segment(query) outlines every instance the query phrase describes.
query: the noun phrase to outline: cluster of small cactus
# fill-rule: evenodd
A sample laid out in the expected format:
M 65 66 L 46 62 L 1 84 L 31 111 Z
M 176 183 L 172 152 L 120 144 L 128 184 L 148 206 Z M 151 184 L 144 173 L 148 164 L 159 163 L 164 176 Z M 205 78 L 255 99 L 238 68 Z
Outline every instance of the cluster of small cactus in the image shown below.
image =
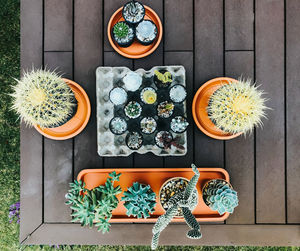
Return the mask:
M 128 35 L 129 29 L 128 25 L 124 22 L 121 22 L 117 23 L 114 27 L 113 32 L 116 37 L 120 38 L 124 38 Z
M 112 216 L 112 211 L 117 207 L 119 202 L 116 195 L 122 192 L 120 186 L 114 187 L 114 182 L 119 180 L 121 174 L 117 174 L 115 171 L 109 174 L 109 178 L 107 178 L 105 185 L 101 185 L 91 190 L 85 189 L 85 183 L 81 181 L 74 181 L 74 183 L 70 183 L 70 189 L 66 195 L 66 204 L 74 211 L 72 214 L 73 217 L 72 222 L 80 222 L 82 226 L 87 226 L 92 227 L 94 222 L 99 231 L 103 233 L 109 232 L 110 225 L 109 221 Z
M 225 213 L 226 212 L 233 213 L 235 207 L 238 206 L 238 199 L 237 192 L 233 190 L 231 186 L 224 180 L 216 179 L 208 182 L 205 186 L 203 190 L 203 198 L 205 202 L 212 210 L 217 211 L 221 215 Z
M 196 187 L 200 174 L 196 166 L 192 163 L 192 169 L 195 174 L 191 179 L 188 184 L 184 191 L 173 196 L 169 201 L 169 207 L 165 214 L 160 216 L 157 221 L 153 228 L 152 233 L 153 231 L 153 236 L 151 246 L 152 250 L 156 249 L 158 245 L 160 233 L 164 230 L 171 221 L 176 214 L 177 214 L 178 208 L 181 208 L 187 225 L 192 229 L 187 232 L 187 237 L 193 239 L 199 239 L 203 236 L 200 231 L 200 226 L 195 217 L 191 211 L 195 201 L 198 195 Z
M 13 98 L 13 104 L 12 108 L 17 112 L 22 120 L 27 124 L 31 126 L 38 125 L 43 128 L 60 126 L 66 122 L 73 115 L 77 102 L 72 90 L 57 73 L 46 70 L 33 70 L 30 72 L 25 73 L 21 80 L 17 80 L 17 85 L 13 87 L 14 91 L 11 95 Z
M 262 124 L 261 118 L 265 116 L 265 100 L 262 96 L 264 93 L 258 89 L 255 85 L 251 85 L 251 79 L 244 80 L 240 78 L 237 82 L 230 82 L 229 84 L 225 84 L 213 93 L 210 98 L 207 110 L 209 117 L 216 126 L 224 132 L 234 134 L 251 132 L 255 126 L 261 126 Z
M 134 217 L 141 218 L 147 218 L 151 215 L 150 214 L 154 212 L 154 208 L 156 204 L 156 195 L 151 189 L 150 185 L 144 185 L 137 182 L 135 182 L 132 186 L 127 189 L 129 190 L 124 192 L 124 197 L 122 197 L 121 201 L 125 201 L 124 205 L 127 210 L 126 214 L 129 216 L 133 215 Z
M 165 84 L 167 83 L 171 83 L 172 81 L 172 77 L 171 73 L 167 71 L 168 72 L 162 73 L 157 70 L 154 71 L 154 72 L 158 80 Z

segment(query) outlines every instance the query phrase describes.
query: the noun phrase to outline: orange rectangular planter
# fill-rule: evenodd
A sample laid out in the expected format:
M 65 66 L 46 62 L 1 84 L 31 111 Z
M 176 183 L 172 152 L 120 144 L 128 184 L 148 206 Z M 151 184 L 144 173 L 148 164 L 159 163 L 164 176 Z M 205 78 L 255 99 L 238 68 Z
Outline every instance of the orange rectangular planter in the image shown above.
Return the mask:
M 126 214 L 126 209 L 123 204 L 125 202 L 120 202 L 117 208 L 112 213 L 112 218 L 109 222 L 144 223 L 156 222 L 157 218 L 164 213 L 164 211 L 159 202 L 158 196 L 160 188 L 167 179 L 175 177 L 183 177 L 188 179 L 192 178 L 194 174 L 191 168 L 128 168 L 124 169 L 121 168 L 117 169 L 86 169 L 81 171 L 78 175 L 77 180 L 81 180 L 86 184 L 86 188 L 92 189 L 100 185 L 103 185 L 108 177 L 108 174 L 115 170 L 118 173 L 123 173 L 120 177 L 120 181 L 114 184 L 119 185 L 124 193 L 135 181 L 140 183 L 149 184 L 157 196 L 157 202 L 154 213 L 148 219 L 139 219 L 132 217 L 128 217 Z M 199 222 L 210 222 L 223 221 L 228 218 L 229 213 L 226 213 L 220 216 L 217 211 L 212 211 L 204 202 L 202 198 L 202 188 L 207 181 L 213 179 L 223 179 L 229 182 L 229 175 L 226 170 L 219 168 L 197 168 L 200 172 L 200 177 L 197 186 L 199 197 L 199 201 L 197 206 L 193 212 L 194 215 Z M 184 222 L 184 218 L 174 218 L 171 222 Z M 122 193 L 117 196 L 119 200 L 124 194 Z

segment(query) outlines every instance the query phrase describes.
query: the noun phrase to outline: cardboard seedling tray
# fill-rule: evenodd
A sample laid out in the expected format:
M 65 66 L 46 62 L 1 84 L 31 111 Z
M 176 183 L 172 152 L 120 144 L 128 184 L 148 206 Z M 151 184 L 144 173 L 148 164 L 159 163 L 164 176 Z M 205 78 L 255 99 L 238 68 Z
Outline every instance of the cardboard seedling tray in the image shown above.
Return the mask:
M 156 222 L 157 218 L 165 212 L 159 202 L 158 194 L 161 186 L 167 180 L 174 177 L 183 177 L 188 179 L 192 178 L 194 174 L 191 168 L 128 168 L 124 169 L 120 168 L 121 169 L 86 169 L 81 171 L 78 175 L 77 180 L 81 180 L 86 184 L 86 188 L 91 189 L 104 184 L 109 175 L 112 171 L 116 171 L 118 173 L 123 173 L 120 177 L 120 181 L 115 183 L 115 184 L 120 186 L 123 192 L 116 197 L 120 200 L 123 195 L 124 190 L 125 191 L 135 182 L 149 184 L 157 196 L 157 202 L 154 213 L 148 219 L 139 219 L 132 217 L 128 217 L 126 214 L 126 209 L 123 204 L 125 203 L 120 201 L 117 208 L 112 213 L 112 218 L 109 222 L 143 223 Z M 220 216 L 217 211 L 212 211 L 204 202 L 202 198 L 202 188 L 207 181 L 213 179 L 223 179 L 229 182 L 229 176 L 226 170 L 219 168 L 197 168 L 200 172 L 200 176 L 197 187 L 199 197 L 197 206 L 193 212 L 198 222 L 210 222 L 223 221 L 228 218 L 229 213 L 226 213 Z M 184 218 L 174 218 L 171 222 L 184 222 Z

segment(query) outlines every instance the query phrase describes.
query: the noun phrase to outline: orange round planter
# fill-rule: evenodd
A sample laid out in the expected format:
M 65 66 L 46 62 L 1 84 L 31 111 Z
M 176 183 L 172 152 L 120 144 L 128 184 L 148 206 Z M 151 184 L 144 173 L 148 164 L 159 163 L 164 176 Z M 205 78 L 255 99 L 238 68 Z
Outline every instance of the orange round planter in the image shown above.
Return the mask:
M 63 79 L 71 88 L 75 95 L 75 97 L 78 103 L 77 110 L 76 114 L 66 123 L 61 126 L 53 128 L 42 128 L 38 125 L 35 125 L 35 129 L 44 136 L 51 139 L 58 140 L 65 140 L 74 137 L 80 133 L 86 126 L 89 120 L 91 112 L 91 107 L 90 102 L 88 96 L 82 87 L 78 84 L 68 79 Z
M 113 27 L 116 23 L 120 21 L 124 21 L 124 19 L 122 15 L 122 11 L 123 7 L 119 8 L 111 17 L 108 24 L 107 31 L 108 38 L 110 43 L 114 50 L 118 52 L 121 55 L 128 58 L 136 59 L 145 57 L 149 55 L 155 51 L 159 45 L 161 41 L 163 32 L 163 29 L 161 21 L 158 15 L 149 7 L 145 5 L 144 4 L 145 10 L 145 15 L 144 19 L 147 20 L 151 20 L 154 22 L 157 27 L 158 31 L 158 35 L 156 39 L 151 45 L 145 46 L 141 44 L 137 41 L 134 41 L 133 44 L 128 47 L 125 48 L 121 47 L 116 43 L 114 41 L 111 34 L 111 31 Z
M 194 97 L 192 107 L 192 111 L 194 120 L 199 129 L 205 134 L 210 137 L 215 139 L 224 140 L 228 140 L 237 137 L 243 133 L 233 134 L 229 134 L 224 132 L 220 129 L 215 126 L 215 125 L 210 119 L 207 112 L 207 108 L 209 101 L 211 95 L 219 88 L 223 85 L 232 82 L 238 82 L 235 79 L 226 77 L 219 77 L 208 81 L 199 88 Z

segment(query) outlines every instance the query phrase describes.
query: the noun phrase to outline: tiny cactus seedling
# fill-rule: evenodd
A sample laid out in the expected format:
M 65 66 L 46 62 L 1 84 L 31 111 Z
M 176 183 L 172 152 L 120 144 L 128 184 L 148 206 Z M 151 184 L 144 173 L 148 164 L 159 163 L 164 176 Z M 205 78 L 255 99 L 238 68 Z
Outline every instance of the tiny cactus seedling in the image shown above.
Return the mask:
M 233 213 L 235 207 L 238 206 L 238 199 L 237 192 L 233 190 L 231 186 L 227 182 L 223 180 L 216 179 L 208 182 L 206 186 L 204 187 L 203 192 L 203 197 L 205 202 L 212 210 L 217 211 L 221 215 L 225 213 L 226 212 Z
M 240 79 L 236 82 L 230 82 L 229 84 L 225 84 L 215 91 L 210 98 L 207 110 L 209 117 L 216 126 L 223 131 L 231 134 L 251 132 L 255 126 L 261 126 L 262 124 L 261 118 L 265 116 L 265 111 L 267 108 L 265 105 L 265 100 L 262 96 L 264 93 L 255 86 L 251 84 L 251 80 L 246 80 Z
M 184 216 L 184 218 L 187 224 L 191 229 L 186 234 L 188 238 L 193 239 L 199 239 L 203 236 L 200 231 L 200 226 L 195 217 L 191 211 L 196 200 L 198 195 L 196 185 L 200 177 L 200 173 L 197 168 L 193 163 L 192 165 L 192 169 L 195 174 L 191 179 L 188 184 L 184 191 L 176 194 L 168 200 L 169 207 L 165 214 L 160 216 L 157 221 L 152 230 L 153 236 L 151 246 L 152 250 L 156 249 L 158 245 L 160 233 L 166 228 L 178 211 L 178 208 L 181 208 Z
M 156 72 L 154 72 L 158 80 L 165 84 L 167 83 L 171 83 L 172 81 L 172 77 L 171 73 L 167 71 L 168 72 L 162 73 L 157 70 L 154 71 Z
M 120 22 L 118 23 L 114 26 L 113 31 L 114 35 L 119 38 L 124 38 L 128 35 L 129 29 L 128 25 L 124 22 Z
M 151 215 L 150 214 L 154 212 L 154 208 L 156 204 L 156 195 L 151 189 L 150 185 L 144 185 L 137 182 L 135 182 L 132 186 L 127 189 L 129 190 L 124 192 L 124 197 L 122 197 L 121 201 L 125 201 L 124 205 L 127 210 L 127 215 L 129 216 L 133 215 L 134 217 L 141 218 L 147 218 Z
M 43 128 L 59 126 L 66 122 L 73 114 L 77 102 L 71 88 L 67 85 L 63 79 L 54 72 L 43 70 L 34 71 L 34 70 L 27 73 L 19 80 L 17 80 L 17 85 L 13 87 L 14 91 L 11 95 L 13 98 L 13 104 L 12 108 L 17 112 L 22 120 L 27 124 L 31 126 L 35 125 L 39 125 Z

